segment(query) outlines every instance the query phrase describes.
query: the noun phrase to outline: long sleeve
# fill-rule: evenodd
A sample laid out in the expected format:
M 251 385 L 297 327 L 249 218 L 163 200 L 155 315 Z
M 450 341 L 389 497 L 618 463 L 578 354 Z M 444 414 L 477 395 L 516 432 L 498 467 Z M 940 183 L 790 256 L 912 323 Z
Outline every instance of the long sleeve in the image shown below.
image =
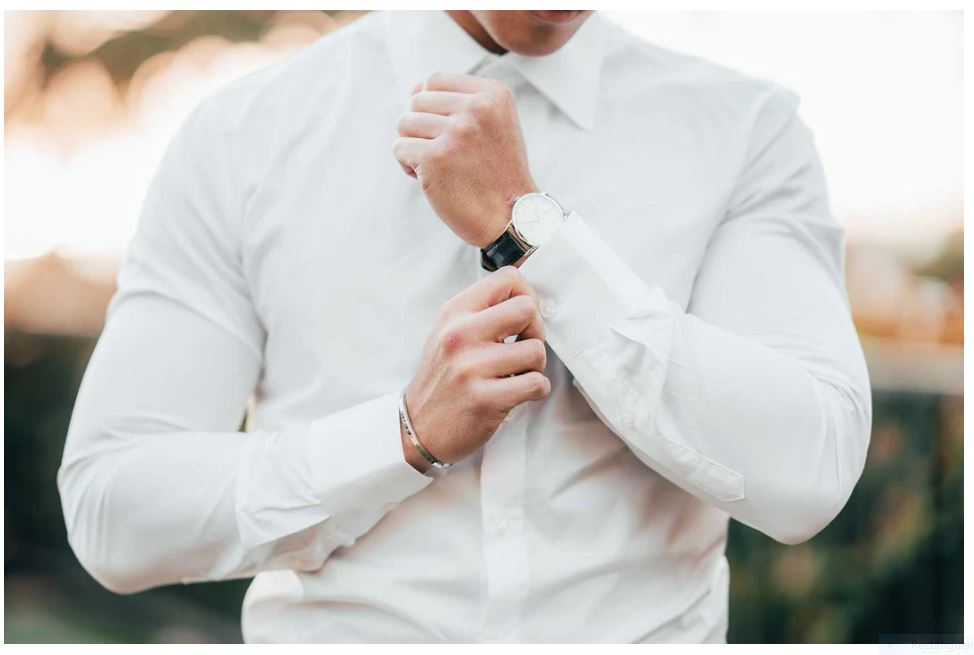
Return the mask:
M 811 136 L 794 111 L 798 100 L 784 91 L 771 94 L 754 126 L 750 146 L 727 211 L 710 238 L 686 311 L 651 280 L 644 280 L 575 212 L 555 236 L 522 265 L 522 272 L 538 292 L 550 346 L 574 375 L 574 383 L 596 413 L 628 446 L 641 461 L 683 489 L 783 543 L 796 543 L 811 537 L 831 521 L 845 504 L 864 466 L 871 425 L 871 398 L 866 368 L 842 285 L 844 233 L 829 211 L 823 176 Z
M 226 133 L 203 108 L 195 113 L 169 146 L 147 196 L 136 235 L 119 276 L 119 289 L 110 306 L 107 322 L 85 374 L 75 406 L 57 479 L 70 544 L 85 569 L 107 588 L 124 594 L 163 584 L 250 576 L 263 569 L 316 570 L 336 547 L 350 545 L 397 503 L 432 482 L 403 460 L 394 391 L 339 412 L 275 432 L 238 432 L 248 398 L 259 382 L 265 333 L 248 294 L 235 220 L 241 211 L 228 148 L 220 137 Z

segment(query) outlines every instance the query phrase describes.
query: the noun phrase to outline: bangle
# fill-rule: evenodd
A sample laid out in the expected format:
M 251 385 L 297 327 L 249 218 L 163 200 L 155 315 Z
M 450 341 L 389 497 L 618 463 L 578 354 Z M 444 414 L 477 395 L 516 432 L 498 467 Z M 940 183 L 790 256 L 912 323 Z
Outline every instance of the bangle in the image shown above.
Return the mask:
M 399 399 L 399 412 L 400 420 L 409 440 L 422 457 L 434 467 L 440 469 L 445 469 L 451 466 L 451 464 L 440 461 L 427 450 L 420 442 L 411 423 L 408 413 L 405 400 L 405 388 L 401 393 Z

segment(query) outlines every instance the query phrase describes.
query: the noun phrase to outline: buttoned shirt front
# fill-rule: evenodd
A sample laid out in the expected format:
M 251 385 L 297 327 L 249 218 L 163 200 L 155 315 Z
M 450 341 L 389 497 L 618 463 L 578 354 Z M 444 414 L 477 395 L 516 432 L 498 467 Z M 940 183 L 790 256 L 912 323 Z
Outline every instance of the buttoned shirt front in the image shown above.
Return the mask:
M 843 506 L 863 468 L 871 418 L 868 379 L 842 286 L 843 231 L 828 209 L 822 172 L 809 132 L 796 115 L 797 96 L 776 85 L 643 43 L 595 14 L 561 50 L 542 58 L 487 53 L 443 12 L 372 13 L 273 66 L 222 89 L 193 113 L 168 149 L 148 195 L 105 327 L 82 383 L 58 477 L 69 538 L 84 567 L 111 590 L 133 591 L 161 584 L 255 576 L 243 606 L 246 641 L 581 641 L 585 642 L 722 641 L 726 633 L 729 571 L 724 554 L 729 516 L 788 544 L 804 540 L 825 526 Z M 504 79 L 514 90 L 534 180 L 571 212 L 556 234 L 520 267 L 537 292 L 547 333 L 550 397 L 518 406 L 482 449 L 441 476 L 423 475 L 404 462 L 397 415 L 397 395 L 412 376 L 440 304 L 483 277 L 477 249 L 460 241 L 432 211 L 416 181 L 402 174 L 390 151 L 412 87 L 438 69 Z M 253 400 L 245 432 L 236 431 L 249 397 Z

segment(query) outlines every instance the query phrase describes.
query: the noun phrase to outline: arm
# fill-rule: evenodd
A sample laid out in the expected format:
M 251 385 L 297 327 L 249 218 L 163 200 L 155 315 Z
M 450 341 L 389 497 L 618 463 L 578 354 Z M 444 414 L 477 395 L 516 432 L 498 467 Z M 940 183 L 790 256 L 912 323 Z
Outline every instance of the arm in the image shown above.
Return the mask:
M 138 230 L 110 307 L 106 326 L 86 371 L 73 414 L 57 479 L 70 543 L 83 566 L 106 588 L 125 594 L 169 583 L 247 577 L 268 569 L 317 570 L 338 546 L 350 546 L 396 504 L 433 482 L 420 472 L 427 465 L 401 433 L 398 418 L 398 389 L 345 410 L 275 432 L 238 432 L 246 403 L 259 381 L 265 333 L 249 296 L 239 239 L 240 193 L 230 172 L 242 155 L 230 154 L 233 125 L 223 114 L 210 116 L 206 106 L 194 114 L 169 147 L 146 199 Z M 516 269 L 508 267 L 477 282 L 444 304 L 406 394 L 411 416 L 424 445 L 442 461 L 456 462 L 484 445 L 513 406 L 546 396 L 544 332 L 534 296 Z M 509 344 L 502 341 L 515 333 L 521 340 Z
M 727 215 L 711 237 L 687 312 L 669 299 L 661 288 L 641 279 L 577 216 L 570 217 L 557 236 L 522 265 L 522 272 L 538 293 L 541 304 L 559 308 L 546 321 L 549 344 L 575 376 L 575 383 L 602 420 L 625 441 L 638 458 L 682 488 L 783 543 L 796 543 L 808 539 L 828 524 L 843 507 L 862 471 L 870 434 L 871 400 L 866 368 L 842 286 L 843 232 L 829 213 L 821 168 L 810 135 L 795 115 L 794 100 L 774 94 L 756 127 L 749 158 Z
M 828 524 L 845 503 L 862 470 L 870 434 L 871 402 L 867 373 L 842 286 L 843 232 L 829 212 L 821 168 L 809 133 L 795 115 L 795 98 L 776 91 L 768 95 L 726 216 L 713 233 L 687 311 L 666 297 L 663 289 L 640 277 L 576 214 L 548 242 L 521 264 L 522 273 L 538 294 L 551 347 L 575 376 L 575 384 L 602 420 L 623 439 L 638 458 L 672 482 L 745 523 L 787 544 L 805 540 Z M 407 172 L 417 177 L 438 215 L 464 240 L 482 248 L 503 231 L 509 212 L 498 210 L 512 197 L 533 189 L 511 93 L 496 81 L 437 73 L 413 94 L 410 111 L 401 120 L 394 153 Z
M 124 594 L 168 583 L 250 576 L 263 569 L 316 570 L 336 547 L 349 545 L 378 521 L 391 506 L 432 482 L 404 461 L 397 416 L 397 390 L 341 412 L 277 432 L 238 433 L 247 400 L 257 383 L 262 362 L 263 329 L 248 296 L 233 218 L 239 213 L 223 131 L 208 121 L 205 108 L 193 115 L 168 149 L 146 199 L 138 230 L 122 272 L 105 328 L 86 371 L 73 414 L 57 479 L 70 543 L 83 566 L 105 587 Z

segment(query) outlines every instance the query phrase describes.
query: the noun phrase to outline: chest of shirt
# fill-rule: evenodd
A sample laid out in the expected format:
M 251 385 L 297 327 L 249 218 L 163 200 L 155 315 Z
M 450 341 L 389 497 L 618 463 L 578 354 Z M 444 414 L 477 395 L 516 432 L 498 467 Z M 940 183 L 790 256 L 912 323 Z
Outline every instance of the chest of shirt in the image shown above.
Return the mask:
M 431 210 L 417 182 L 403 174 L 391 153 L 402 105 L 393 99 L 379 103 L 351 94 L 344 109 L 305 133 L 266 170 L 248 205 L 242 254 L 255 305 L 267 331 L 263 396 L 287 403 L 289 416 L 338 408 L 388 391 L 410 377 L 441 303 L 480 278 L 477 249 L 460 241 Z M 539 186 L 554 195 L 566 208 L 578 210 L 642 279 L 663 289 L 670 298 L 686 306 L 710 235 L 722 215 L 731 181 L 730 171 L 718 169 L 713 149 L 701 146 L 689 127 L 673 121 L 664 108 L 609 105 L 601 109 L 600 122 L 591 132 L 579 129 L 529 90 L 519 101 L 532 173 Z

